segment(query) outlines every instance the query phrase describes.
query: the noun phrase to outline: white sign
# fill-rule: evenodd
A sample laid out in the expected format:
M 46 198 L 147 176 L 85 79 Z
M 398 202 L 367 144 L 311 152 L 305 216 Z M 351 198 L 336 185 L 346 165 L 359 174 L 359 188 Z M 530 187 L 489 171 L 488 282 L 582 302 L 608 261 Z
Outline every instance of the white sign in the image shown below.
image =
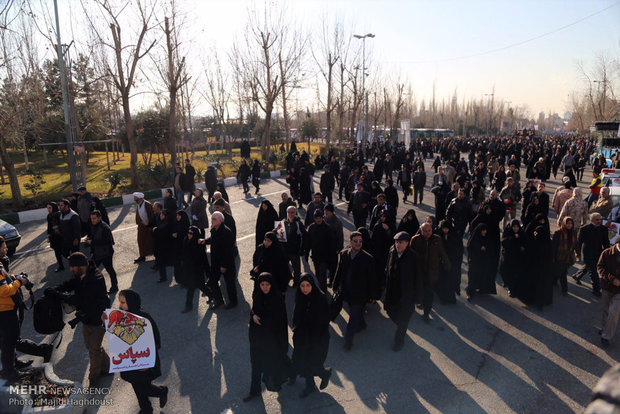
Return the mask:
M 286 244 L 287 240 L 286 231 L 284 223 L 285 219 L 280 221 L 275 221 L 274 224 L 274 231 L 279 241 Z
M 400 141 L 405 143 L 406 148 L 408 148 L 410 144 L 411 135 L 410 132 L 410 120 L 403 120 L 402 122 L 401 120 L 400 134 L 402 135 Z
M 155 365 L 156 359 L 156 349 L 152 325 L 148 319 L 125 311 L 114 309 L 106 309 L 107 319 L 105 323 L 106 334 L 110 355 L 110 373 L 137 370 L 151 368 Z
M 606 220 L 603 220 L 603 224 L 608 230 L 608 234 L 609 240 L 611 245 L 615 244 L 620 238 L 620 223 L 618 223 Z

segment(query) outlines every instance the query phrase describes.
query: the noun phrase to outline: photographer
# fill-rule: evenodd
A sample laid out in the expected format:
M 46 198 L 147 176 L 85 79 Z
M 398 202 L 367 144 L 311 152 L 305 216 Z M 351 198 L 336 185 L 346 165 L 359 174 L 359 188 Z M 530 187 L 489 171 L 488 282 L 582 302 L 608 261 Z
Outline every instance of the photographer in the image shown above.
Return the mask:
M 56 296 L 66 303 L 76 308 L 76 318 L 68 323 L 74 328 L 78 322 L 82 322 L 84 342 L 89 352 L 90 363 L 89 378 L 89 386 L 93 386 L 93 384 L 100 375 L 107 375 L 109 370 L 109 357 L 101 346 L 105 331 L 101 319 L 101 314 L 110 305 L 103 276 L 94 263 L 88 261 L 85 255 L 81 252 L 74 252 L 69 258 L 70 271 L 74 274 L 73 278 L 53 289 L 49 288 L 45 290 L 45 296 Z M 67 293 L 73 291 L 73 294 Z

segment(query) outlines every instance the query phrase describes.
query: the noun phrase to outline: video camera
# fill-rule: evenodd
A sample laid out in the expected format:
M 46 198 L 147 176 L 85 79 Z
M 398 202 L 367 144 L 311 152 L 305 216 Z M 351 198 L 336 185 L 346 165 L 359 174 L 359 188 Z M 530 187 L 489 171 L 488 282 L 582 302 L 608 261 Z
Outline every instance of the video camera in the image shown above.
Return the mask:
M 23 272 L 22 272 L 18 275 L 24 277 L 20 280 L 22 281 L 22 285 L 28 290 L 32 290 L 34 286 L 34 285 L 29 279 L 27 274 Z

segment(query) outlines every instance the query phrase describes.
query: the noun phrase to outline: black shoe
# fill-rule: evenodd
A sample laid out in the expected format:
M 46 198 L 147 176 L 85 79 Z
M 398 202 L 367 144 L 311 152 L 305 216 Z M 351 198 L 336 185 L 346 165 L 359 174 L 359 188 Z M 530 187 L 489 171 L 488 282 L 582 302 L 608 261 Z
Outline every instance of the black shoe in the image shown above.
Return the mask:
M 191 307 L 186 307 L 180 312 L 183 314 L 191 312 L 194 309 Z
M 65 268 L 63 267 L 59 267 L 53 270 L 55 271 L 53 272 L 57 273 L 65 270 Z
M 346 350 L 347 352 L 351 350 L 353 346 L 353 342 L 351 341 L 345 341 L 344 348 L 345 352 Z
M 167 403 L 168 397 L 168 387 L 164 386 L 162 387 L 163 391 L 163 395 L 159 398 L 160 402 L 159 404 L 160 408 L 164 408 Z
M 235 308 L 237 305 L 237 303 L 228 303 L 224 308 L 224 309 L 229 310 Z
M 332 374 L 332 368 L 328 368 L 325 373 L 321 378 L 321 382 L 319 388 L 321 390 L 325 389 L 328 386 L 330 378 Z
M 23 360 L 17 359 L 15 361 L 15 367 L 18 371 L 19 370 L 29 367 L 33 362 L 33 360 L 21 361 Z
M 117 285 L 112 285 L 109 291 L 107 292 L 110 294 L 117 292 L 119 290 Z
M 599 290 L 595 290 L 597 291 L 593 291 L 593 295 L 600 298 L 602 295 L 601 291 Z
M 610 341 L 608 339 L 602 338 L 601 337 L 601 342 L 602 346 L 606 348 L 610 345 Z
M 404 345 L 404 341 L 396 341 L 393 343 L 392 350 L 395 352 L 397 352 L 403 349 Z
M 300 398 L 305 398 L 309 395 L 317 390 L 316 386 L 305 387 L 304 389 L 300 394 Z
M 134 263 L 138 263 L 145 262 L 145 257 L 141 256 L 134 260 Z

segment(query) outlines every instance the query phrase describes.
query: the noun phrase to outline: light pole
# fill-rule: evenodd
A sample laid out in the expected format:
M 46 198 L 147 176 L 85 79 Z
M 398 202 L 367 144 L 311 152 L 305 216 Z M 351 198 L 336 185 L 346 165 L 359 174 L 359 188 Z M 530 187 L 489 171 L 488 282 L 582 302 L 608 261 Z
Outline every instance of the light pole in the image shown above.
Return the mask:
M 488 105 L 487 107 L 488 111 L 487 120 L 487 134 L 485 135 L 489 136 L 490 124 L 490 119 L 491 115 L 490 108 L 491 99 L 494 95 L 494 93 L 490 93 L 492 94 L 484 94 L 484 96 L 489 97 Z
M 374 38 L 375 34 L 369 33 L 365 35 L 358 35 L 356 34 L 352 36 L 357 39 L 361 39 L 363 44 L 363 49 L 362 84 L 363 113 L 364 122 L 362 140 L 362 146 L 364 157 L 366 157 L 366 148 L 367 136 L 368 122 L 367 118 L 368 114 L 368 102 L 365 90 L 365 79 L 366 75 L 365 58 L 365 38 Z
M 57 36 L 57 51 L 61 81 L 65 126 L 65 130 L 67 149 L 67 154 L 71 181 L 73 192 L 77 191 L 77 185 L 74 156 L 73 151 L 72 134 L 71 134 L 69 110 L 68 107 L 67 84 L 64 61 L 60 32 L 58 11 L 57 0 L 54 0 L 54 5 Z

